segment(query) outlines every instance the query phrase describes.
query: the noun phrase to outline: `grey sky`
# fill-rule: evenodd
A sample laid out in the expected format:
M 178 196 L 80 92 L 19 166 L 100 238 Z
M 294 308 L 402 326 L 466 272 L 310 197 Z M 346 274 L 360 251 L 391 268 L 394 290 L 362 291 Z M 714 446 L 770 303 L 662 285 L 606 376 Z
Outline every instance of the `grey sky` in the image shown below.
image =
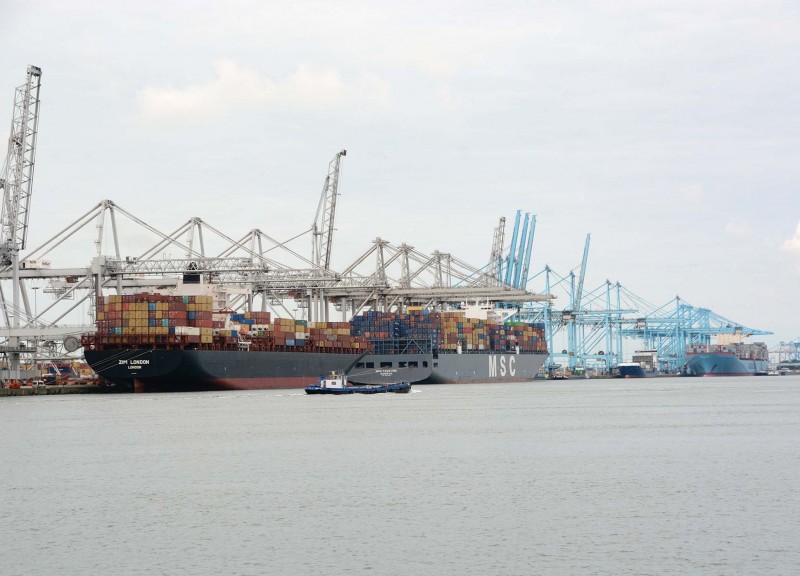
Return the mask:
M 775 331 L 769 342 L 799 338 L 800 221 L 799 182 L 800 4 L 791 1 L 513 2 L 178 2 L 0 2 L 0 113 L 10 118 L 13 92 L 29 63 L 43 67 L 42 112 L 31 222 L 31 239 L 43 239 L 106 197 L 161 229 L 171 230 L 195 215 L 236 237 L 255 227 L 283 239 L 311 225 L 329 160 L 341 148 L 349 149 L 342 173 L 334 266 L 346 266 L 378 236 L 428 252 L 439 248 L 480 266 L 487 261 L 496 220 L 520 209 L 538 215 L 533 271 L 547 264 L 563 274 L 579 264 L 586 232 L 593 234 L 586 285 L 593 288 L 609 278 L 654 303 L 662 304 L 676 295 L 750 326 Z M 74 248 L 78 262 L 88 261 L 92 246 Z

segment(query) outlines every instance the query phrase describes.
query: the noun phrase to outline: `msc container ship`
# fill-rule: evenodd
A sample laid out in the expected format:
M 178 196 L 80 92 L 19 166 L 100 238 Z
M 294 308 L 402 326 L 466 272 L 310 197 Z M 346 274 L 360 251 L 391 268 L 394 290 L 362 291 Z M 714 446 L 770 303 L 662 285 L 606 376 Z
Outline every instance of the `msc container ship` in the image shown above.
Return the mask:
M 750 344 L 738 343 L 734 344 L 694 346 L 687 350 L 686 361 L 681 370 L 681 374 L 687 376 L 732 376 L 765 375 L 769 372 L 769 352 L 765 343 L 758 342 Z
M 142 392 L 247 389 L 304 388 L 328 373 L 347 371 L 349 381 L 368 385 L 405 381 L 416 383 L 511 382 L 531 381 L 544 363 L 547 353 L 541 325 L 490 321 L 486 318 L 470 318 L 462 311 L 434 312 L 417 308 L 404 313 L 367 312 L 348 322 L 311 322 L 271 317 L 268 312 L 231 313 L 212 310 L 213 297 L 145 294 L 100 297 L 97 301 L 97 331 L 82 338 L 86 362 L 102 378 L 124 390 Z

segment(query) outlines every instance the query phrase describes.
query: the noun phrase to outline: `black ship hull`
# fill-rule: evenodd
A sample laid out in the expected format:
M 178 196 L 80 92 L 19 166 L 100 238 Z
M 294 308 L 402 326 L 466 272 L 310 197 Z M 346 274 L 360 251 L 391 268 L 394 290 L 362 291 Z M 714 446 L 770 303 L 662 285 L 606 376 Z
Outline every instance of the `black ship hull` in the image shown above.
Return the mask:
M 350 353 L 335 353 L 258 351 L 130 349 L 124 350 L 86 350 L 85 354 L 87 363 L 101 377 L 124 389 L 140 392 L 157 392 L 304 388 L 317 383 L 320 377 L 335 371 L 344 372 L 360 357 Z M 401 381 L 415 382 L 425 379 L 430 373 L 430 364 L 423 366 L 421 362 L 418 366 L 392 370 L 380 369 L 353 368 L 349 373 L 353 381 L 364 384 L 383 384 Z
M 162 392 L 220 390 L 297 389 L 316 384 L 320 377 L 330 373 L 348 371 L 348 379 L 354 383 L 366 385 L 383 385 L 401 382 L 419 383 L 516 382 L 532 380 L 543 364 L 546 354 L 497 354 L 493 353 L 356 355 L 351 353 L 328 353 L 285 351 L 248 351 L 169 349 L 121 349 L 97 350 L 85 349 L 86 361 L 99 376 L 126 390 L 141 392 Z

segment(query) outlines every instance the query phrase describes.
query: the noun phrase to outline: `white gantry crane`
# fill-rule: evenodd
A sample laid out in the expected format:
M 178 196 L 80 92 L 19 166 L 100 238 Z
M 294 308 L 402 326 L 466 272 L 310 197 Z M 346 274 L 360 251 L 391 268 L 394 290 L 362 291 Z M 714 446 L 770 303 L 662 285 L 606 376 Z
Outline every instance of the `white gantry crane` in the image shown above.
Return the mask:
M 13 114 L 6 158 L 0 182 L 3 196 L 0 247 L 0 264 L 12 268 L 12 306 L 10 312 L 5 303 L 5 297 L 1 294 L 6 322 L 14 328 L 19 328 L 20 310 L 19 253 L 25 248 L 28 230 L 39 116 L 39 95 L 42 72 L 37 66 L 28 66 L 26 83 L 16 89 Z M 9 378 L 20 379 L 20 344 L 18 335 L 8 339 L 9 367 Z
M 330 264 L 334 227 L 335 212 L 341 162 L 342 157 L 346 156 L 346 150 L 342 149 L 335 156 L 329 164 L 328 170 L 312 230 L 312 260 L 315 266 L 328 270 L 330 269 Z

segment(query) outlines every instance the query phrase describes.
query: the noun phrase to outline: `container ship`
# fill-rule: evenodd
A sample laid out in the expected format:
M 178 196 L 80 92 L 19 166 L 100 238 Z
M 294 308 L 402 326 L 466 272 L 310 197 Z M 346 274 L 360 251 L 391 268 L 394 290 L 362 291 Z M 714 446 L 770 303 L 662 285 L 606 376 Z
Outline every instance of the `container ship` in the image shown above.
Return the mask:
M 627 362 L 618 364 L 614 373 L 614 376 L 620 378 L 642 378 L 647 377 L 644 368 L 638 362 Z
M 685 363 L 681 370 L 681 374 L 687 376 L 732 376 L 765 375 L 769 372 L 769 352 L 765 343 L 758 342 L 750 344 L 736 343 L 732 344 L 692 346 L 687 350 Z
M 640 378 L 658 375 L 658 355 L 656 350 L 638 350 L 633 354 L 631 362 L 625 362 L 618 364 L 614 372 L 614 377 L 625 378 Z
M 412 307 L 404 313 L 368 311 L 347 322 L 315 322 L 271 317 L 271 313 L 254 311 L 239 313 L 214 309 L 214 298 L 209 295 L 182 296 L 166 294 L 143 293 L 132 295 L 114 295 L 97 298 L 96 332 L 82 336 L 85 360 L 98 376 L 126 391 L 153 392 L 246 389 L 305 388 L 331 372 L 347 372 L 349 381 L 361 384 L 383 384 L 404 381 L 415 383 L 516 382 L 532 380 L 543 365 L 547 352 L 541 324 L 496 321 L 486 310 L 483 317 L 469 317 L 465 311 L 436 312 Z

